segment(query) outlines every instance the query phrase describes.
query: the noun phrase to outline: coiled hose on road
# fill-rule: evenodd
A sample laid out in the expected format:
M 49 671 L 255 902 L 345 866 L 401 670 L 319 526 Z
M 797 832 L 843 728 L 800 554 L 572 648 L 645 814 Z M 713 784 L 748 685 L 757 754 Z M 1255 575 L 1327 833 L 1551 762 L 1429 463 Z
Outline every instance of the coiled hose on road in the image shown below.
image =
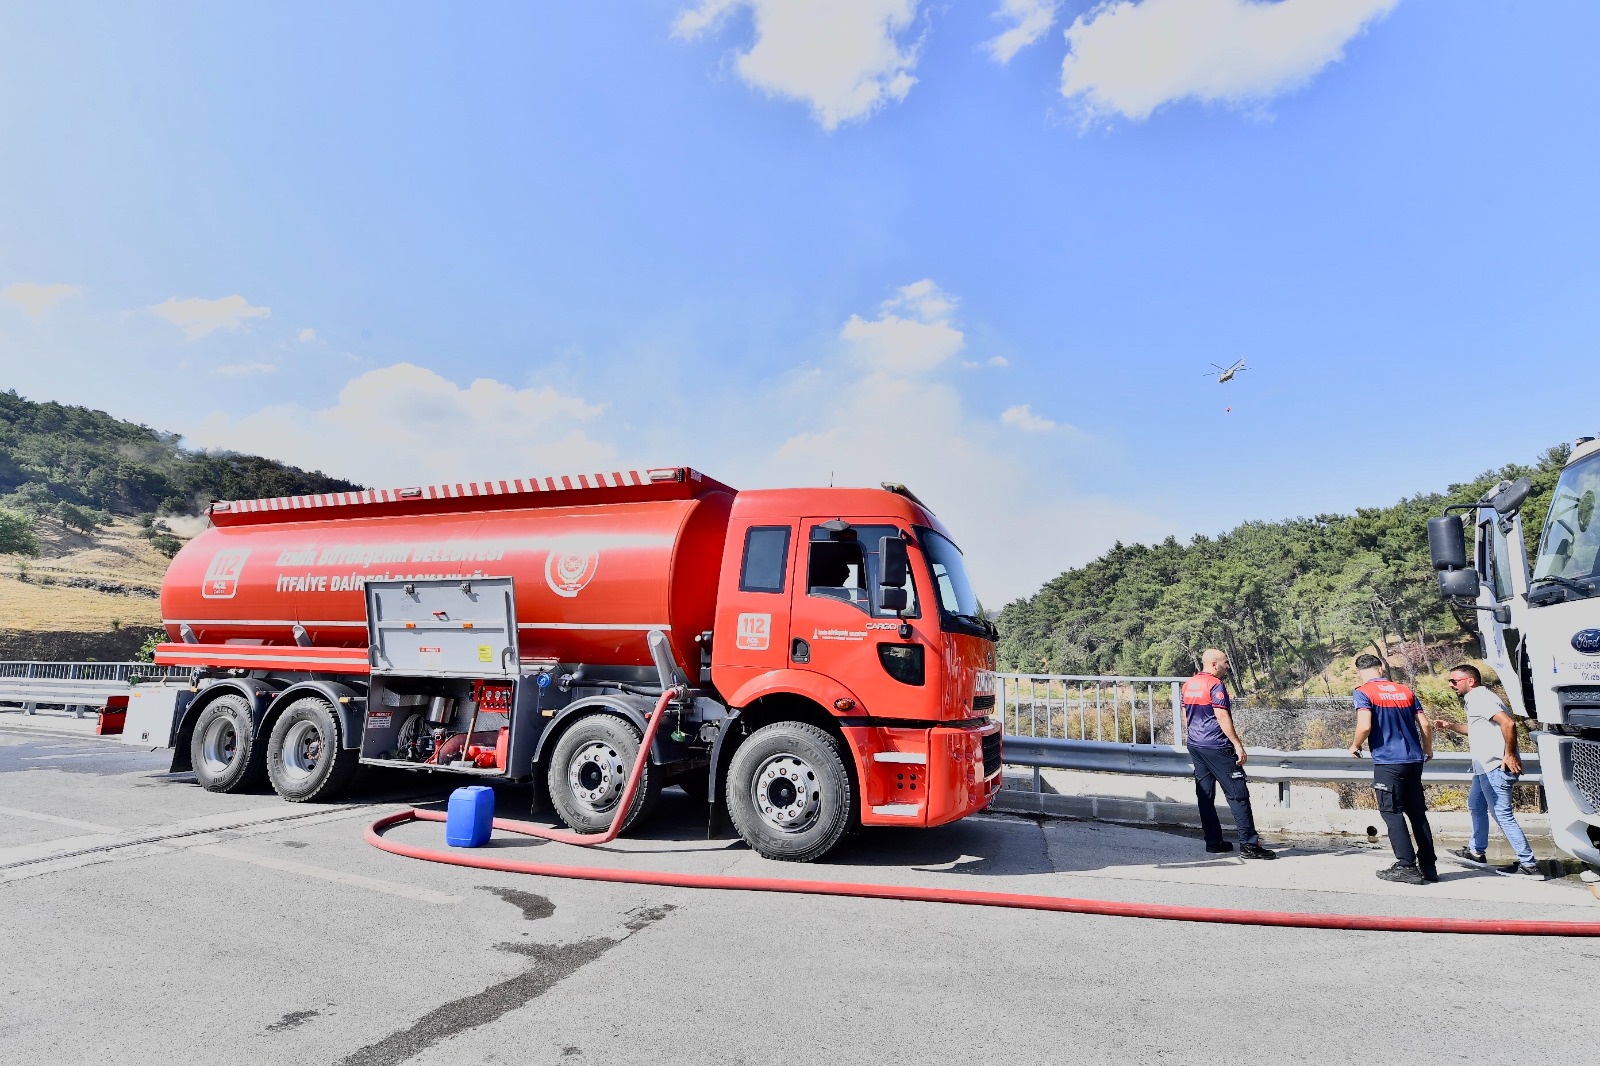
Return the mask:
M 760 878 L 571 866 L 513 860 L 482 853 L 440 850 L 398 843 L 384 837 L 385 830 L 412 821 L 447 821 L 444 813 L 413 808 L 379 818 L 366 829 L 366 841 L 391 854 L 464 867 L 550 877 L 681 888 L 790 893 L 993 907 L 1220 924 L 1404 932 L 1539 936 L 1600 937 L 1600 922 L 1579 922 L 1322 914 L 1196 907 L 965 890 L 775 878 Z M 663 693 L 652 714 L 610 829 L 600 834 L 571 834 L 513 820 L 495 819 L 492 827 L 505 832 L 583 846 L 607 843 L 616 837 L 633 799 L 656 732 L 674 690 Z

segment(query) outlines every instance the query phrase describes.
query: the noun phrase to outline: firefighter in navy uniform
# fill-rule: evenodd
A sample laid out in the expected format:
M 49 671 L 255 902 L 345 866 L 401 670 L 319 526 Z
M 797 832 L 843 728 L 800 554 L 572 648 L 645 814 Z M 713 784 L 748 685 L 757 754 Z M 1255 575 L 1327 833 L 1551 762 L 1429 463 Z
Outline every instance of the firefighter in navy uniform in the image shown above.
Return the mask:
M 1369 740 L 1377 801 L 1397 862 L 1376 873 L 1380 879 L 1415 885 L 1438 881 L 1435 850 L 1426 809 L 1422 778 L 1423 764 L 1433 757 L 1431 721 L 1424 713 L 1414 692 L 1407 686 L 1385 679 L 1382 660 L 1370 653 L 1359 656 L 1354 662 L 1361 682 L 1352 696 L 1357 715 L 1356 733 L 1349 752 L 1359 759 L 1363 743 Z
M 1249 859 L 1276 859 L 1276 853 L 1262 847 L 1255 827 L 1244 767 L 1248 755 L 1231 718 L 1229 698 L 1223 680 L 1230 666 L 1226 653 L 1212 648 L 1202 653 L 1202 670 L 1183 684 L 1182 697 L 1186 742 L 1194 767 L 1197 802 L 1207 853 L 1229 853 L 1234 847 L 1224 840 L 1214 801 L 1216 784 L 1220 783 L 1233 815 L 1243 857 Z

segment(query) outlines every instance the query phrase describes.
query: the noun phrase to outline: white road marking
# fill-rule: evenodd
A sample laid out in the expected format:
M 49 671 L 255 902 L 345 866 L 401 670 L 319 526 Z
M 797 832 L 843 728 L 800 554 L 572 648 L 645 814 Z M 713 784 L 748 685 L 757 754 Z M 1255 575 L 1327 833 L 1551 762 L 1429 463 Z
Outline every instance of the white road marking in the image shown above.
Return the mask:
M 0 807 L 0 816 L 28 819 L 80 829 L 99 834 L 117 834 L 125 830 L 96 823 L 34 812 L 8 807 Z
M 210 845 L 193 849 L 196 853 L 213 856 L 375 891 L 430 904 L 449 904 L 462 902 L 459 897 L 416 887 L 270 857 L 252 855 L 216 845 Z
M 98 757 L 118 753 L 102 751 L 94 752 L 25 757 L 18 757 L 18 761 L 45 761 L 59 759 Z

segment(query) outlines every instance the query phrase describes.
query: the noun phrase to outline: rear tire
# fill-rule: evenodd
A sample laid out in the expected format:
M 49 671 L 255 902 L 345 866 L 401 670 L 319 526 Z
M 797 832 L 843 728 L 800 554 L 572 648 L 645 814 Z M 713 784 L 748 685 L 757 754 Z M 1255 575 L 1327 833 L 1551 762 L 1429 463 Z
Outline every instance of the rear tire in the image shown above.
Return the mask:
M 297 700 L 284 710 L 275 723 L 267 749 L 267 772 L 275 791 L 288 802 L 325 801 L 340 798 L 347 792 L 359 767 L 359 750 L 343 748 L 340 722 L 332 707 L 320 698 L 308 696 Z
M 732 759 L 727 777 L 726 794 L 728 812 L 741 838 L 756 852 L 769 859 L 806 862 L 822 857 L 836 845 L 852 822 L 852 787 L 844 759 L 834 738 L 818 727 L 802 722 L 778 722 L 757 730 L 739 746 Z
M 198 783 L 208 791 L 232 794 L 259 785 L 265 773 L 267 744 L 256 733 L 248 701 L 242 696 L 230 693 L 216 698 L 201 711 L 192 731 L 190 746 L 191 764 Z
M 598 833 L 610 828 L 643 737 L 629 721 L 602 712 L 581 719 L 563 734 L 552 753 L 547 776 L 551 804 L 565 823 L 577 833 Z M 663 768 L 646 762 L 631 808 L 621 826 L 624 831 L 637 824 L 652 811 L 662 786 Z

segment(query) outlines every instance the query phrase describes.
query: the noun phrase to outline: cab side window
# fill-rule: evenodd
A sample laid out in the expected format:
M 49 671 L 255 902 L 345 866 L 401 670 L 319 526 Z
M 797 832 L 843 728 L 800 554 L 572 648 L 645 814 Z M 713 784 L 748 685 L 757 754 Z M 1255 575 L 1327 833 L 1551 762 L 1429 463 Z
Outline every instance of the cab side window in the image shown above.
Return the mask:
M 1479 539 L 1480 549 L 1480 575 L 1493 593 L 1496 601 L 1503 602 L 1511 598 L 1509 578 L 1504 569 L 1504 558 L 1507 551 L 1503 534 L 1499 532 L 1497 520 L 1491 520 L 1481 524 Z
M 838 540 L 825 528 L 818 526 L 810 531 L 807 565 L 807 591 L 809 595 L 844 601 L 875 617 L 896 617 L 896 613 L 880 611 L 874 602 L 873 590 L 877 589 L 880 570 L 878 551 L 881 538 L 903 536 L 896 526 L 862 525 L 846 531 Z M 907 608 L 902 617 L 917 619 L 920 615 L 916 585 L 912 568 L 908 571 L 904 587 L 908 595 Z
M 808 565 L 808 595 L 837 599 L 854 604 L 865 612 L 868 604 L 865 576 L 865 555 L 859 542 L 854 540 L 829 540 L 811 541 Z
M 784 591 L 789 549 L 790 527 L 752 527 L 746 534 L 739 589 L 743 592 L 780 593 Z

